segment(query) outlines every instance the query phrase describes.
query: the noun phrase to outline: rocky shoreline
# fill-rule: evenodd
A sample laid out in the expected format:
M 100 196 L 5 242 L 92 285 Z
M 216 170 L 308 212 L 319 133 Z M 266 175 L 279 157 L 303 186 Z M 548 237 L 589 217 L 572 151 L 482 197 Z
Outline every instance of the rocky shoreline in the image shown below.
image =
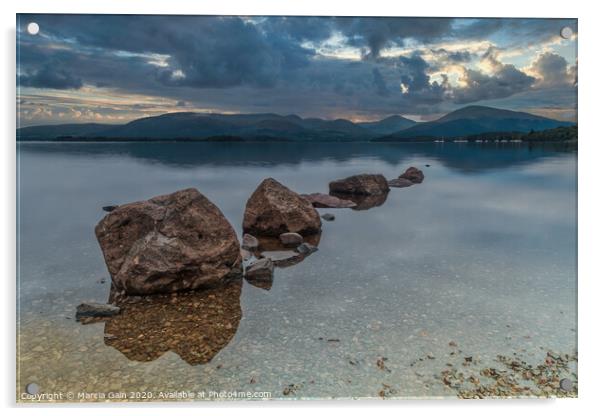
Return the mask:
M 287 267 L 298 263 L 317 251 L 322 230 L 322 221 L 335 221 L 333 213 L 319 214 L 316 208 L 329 208 L 363 210 L 383 204 L 390 189 L 388 180 L 381 174 L 361 174 L 329 182 L 329 194 L 298 194 L 272 178 L 267 178 L 260 183 L 246 203 L 242 227 L 243 237 L 240 244 L 233 228 L 218 207 L 193 187 L 142 201 L 118 205 L 107 205 L 101 208 L 107 213 L 94 228 L 111 278 L 113 290 L 123 296 L 145 296 L 214 288 L 245 276 L 248 282 L 269 290 L 275 267 Z M 406 181 L 412 185 L 423 182 L 424 175 L 418 168 L 410 167 L 394 181 Z M 89 317 L 104 317 L 102 309 L 111 307 L 88 302 Z

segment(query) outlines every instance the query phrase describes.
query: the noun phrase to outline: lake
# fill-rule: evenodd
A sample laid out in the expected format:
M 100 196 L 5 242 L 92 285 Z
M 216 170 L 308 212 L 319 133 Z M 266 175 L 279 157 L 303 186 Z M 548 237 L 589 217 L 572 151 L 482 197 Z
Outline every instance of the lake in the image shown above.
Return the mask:
M 481 377 L 483 368 L 504 368 L 498 356 L 515 357 L 534 366 L 545 361 L 550 354 L 577 354 L 577 151 L 554 147 L 513 144 L 426 143 L 419 144 L 321 143 L 22 143 L 18 145 L 18 398 L 30 382 L 38 384 L 40 392 L 63 393 L 59 401 L 268 398 L 457 397 L 459 385 L 448 377 L 450 372 Z M 413 165 L 425 173 L 424 183 L 403 189 L 392 188 L 386 200 L 365 209 L 318 209 L 336 215 L 335 222 L 323 222 L 318 251 L 294 266 L 277 268 L 270 291 L 243 281 L 241 287 L 192 296 L 189 304 L 210 308 L 203 331 L 186 330 L 190 315 L 167 304 L 144 307 L 132 322 L 82 324 L 75 321 L 75 307 L 83 301 L 107 302 L 111 281 L 93 228 L 103 216 L 102 206 L 136 201 L 194 186 L 220 208 L 240 236 L 246 200 L 263 179 L 271 176 L 298 193 L 327 192 L 329 181 L 360 173 L 381 173 L 391 180 Z M 165 314 L 163 338 L 145 337 L 144 316 Z M 566 376 L 576 381 L 573 358 Z

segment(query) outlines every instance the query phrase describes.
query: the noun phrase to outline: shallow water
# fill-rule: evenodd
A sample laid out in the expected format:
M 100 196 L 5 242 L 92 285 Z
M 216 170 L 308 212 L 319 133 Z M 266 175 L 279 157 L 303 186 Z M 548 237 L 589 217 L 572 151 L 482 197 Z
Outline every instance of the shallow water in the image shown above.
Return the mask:
M 440 381 L 441 371 L 462 363 L 468 356 L 481 366 L 491 365 L 499 354 L 519 354 L 523 359 L 541 363 L 547 351 L 576 353 L 576 175 L 576 152 L 514 144 L 497 145 L 445 144 L 347 144 L 142 143 L 84 144 L 31 143 L 18 146 L 19 170 L 18 398 L 28 383 L 36 383 L 42 393 L 62 393 L 58 400 L 124 400 L 162 399 L 161 392 L 188 392 L 184 399 L 222 399 L 237 392 L 259 398 L 326 398 L 379 397 L 385 389 L 387 397 L 455 397 L 456 392 Z M 143 305 L 120 321 L 82 325 L 74 320 L 75 307 L 83 301 L 107 302 L 110 279 L 92 229 L 104 214 L 100 206 L 136 201 L 194 186 L 217 205 L 240 234 L 245 202 L 263 178 L 272 177 L 299 193 L 328 192 L 328 181 L 359 173 L 375 171 L 393 179 L 411 165 L 425 171 L 424 183 L 403 189 L 393 188 L 383 203 L 368 210 L 319 209 L 337 215 L 334 222 L 324 221 L 318 251 L 292 267 L 278 268 L 270 291 L 243 282 L 239 291 L 212 294 L 217 298 L 188 299 L 191 305 L 228 305 L 233 311 L 216 308 L 214 318 L 188 325 L 189 312 L 168 308 L 165 320 L 171 328 L 155 328 L 144 319 L 164 309 Z M 155 329 L 157 337 L 144 336 Z

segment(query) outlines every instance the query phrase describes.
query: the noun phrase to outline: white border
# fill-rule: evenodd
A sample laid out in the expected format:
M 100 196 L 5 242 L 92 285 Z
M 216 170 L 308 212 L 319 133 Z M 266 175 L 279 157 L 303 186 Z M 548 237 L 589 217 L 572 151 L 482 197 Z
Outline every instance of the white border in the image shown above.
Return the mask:
M 0 168 L 4 196 L 0 205 L 1 232 L 0 263 L 4 268 L 3 281 L 4 338 L 0 345 L 2 352 L 1 402 L 11 415 L 15 410 L 28 414 L 103 414 L 116 411 L 104 405 L 71 406 L 15 409 L 15 205 L 15 23 L 15 13 L 80 13 L 179 14 L 292 15 L 357 15 L 499 17 L 579 17 L 579 131 L 580 135 L 579 168 L 579 400 L 520 400 L 473 402 L 460 401 L 314 402 L 224 403 L 207 403 L 177 406 L 177 412 L 218 414 L 240 412 L 252 414 L 304 414 L 309 411 L 329 414 L 341 407 L 350 415 L 363 414 L 372 410 L 384 413 L 416 412 L 470 415 L 475 414 L 506 415 L 510 412 L 523 412 L 565 415 L 577 412 L 587 412 L 595 408 L 602 385 L 600 381 L 602 353 L 599 317 L 602 292 L 600 269 L 596 260 L 601 250 L 600 239 L 600 170 L 602 157 L 600 103 L 600 47 L 602 16 L 597 12 L 595 2 L 506 0 L 497 2 L 459 0 L 410 2 L 375 0 L 359 3 L 348 0 L 306 0 L 299 2 L 276 0 L 221 0 L 217 2 L 182 0 L 99 0 L 95 3 L 64 0 L 23 0 L 13 3 L 3 2 L 1 15 L 3 33 L 1 70 L 4 96 L 0 101 L 4 137 L 0 138 L 3 160 Z M 155 415 L 163 413 L 168 405 L 122 405 L 120 410 L 131 414 Z

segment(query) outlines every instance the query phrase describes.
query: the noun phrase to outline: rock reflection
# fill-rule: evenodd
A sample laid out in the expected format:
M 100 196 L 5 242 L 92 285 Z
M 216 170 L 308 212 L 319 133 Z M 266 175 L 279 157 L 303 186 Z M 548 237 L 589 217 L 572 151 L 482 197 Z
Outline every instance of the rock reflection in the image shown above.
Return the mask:
M 190 365 L 207 364 L 215 355 L 229 343 L 236 333 L 242 314 L 240 300 L 242 280 L 240 279 L 225 285 L 201 291 L 182 292 L 170 295 L 157 295 L 140 298 L 120 298 L 112 289 L 110 300 L 121 308 L 121 313 L 107 321 L 105 325 L 105 344 L 118 350 L 130 360 L 145 362 L 156 360 L 168 351 L 173 351 Z
M 349 200 L 355 203 L 357 205 L 350 208 L 353 210 L 366 210 L 383 205 L 386 201 L 389 193 L 385 193 L 373 195 L 344 194 L 339 193 L 335 192 L 330 192 L 330 195 L 343 199 Z

